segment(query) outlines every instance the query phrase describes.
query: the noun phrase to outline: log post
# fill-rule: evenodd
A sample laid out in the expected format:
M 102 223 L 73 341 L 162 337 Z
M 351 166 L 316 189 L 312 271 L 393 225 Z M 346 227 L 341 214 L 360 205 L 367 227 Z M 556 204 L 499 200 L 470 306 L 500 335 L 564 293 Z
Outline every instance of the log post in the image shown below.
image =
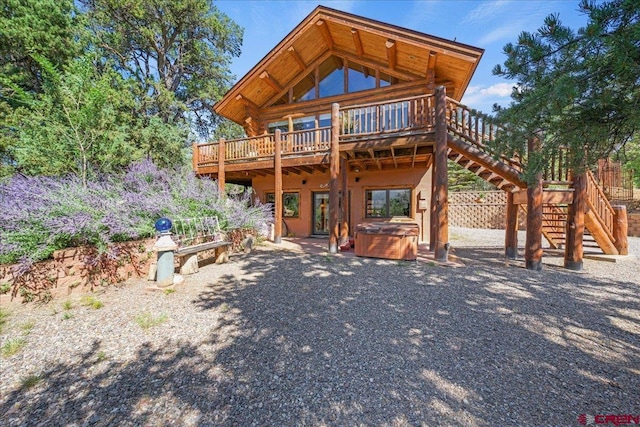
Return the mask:
M 518 250 L 518 205 L 514 203 L 514 196 L 513 192 L 509 191 L 507 193 L 506 220 L 505 241 L 505 257 L 509 259 L 516 259 Z
M 340 161 L 341 187 L 341 203 L 340 215 L 341 219 L 339 244 L 343 245 L 347 243 L 349 239 L 348 214 L 349 213 L 348 198 L 348 179 L 347 162 L 345 158 L 341 158 Z
M 568 213 L 566 225 L 566 240 L 564 258 L 564 267 L 571 270 L 579 271 L 583 269 L 583 238 L 585 226 L 585 212 L 587 192 L 587 178 L 585 173 L 572 175 L 573 200 L 568 209 Z
M 199 148 L 198 144 L 194 142 L 192 145 L 192 165 L 193 171 L 197 173 L 198 169 L 199 157 Z
M 274 185 L 275 189 L 275 197 L 274 206 L 275 212 L 274 243 L 279 244 L 281 243 L 282 233 L 283 208 L 282 205 L 282 173 L 281 150 L 282 141 L 281 140 L 281 130 L 276 128 L 274 138 L 274 177 L 275 181 Z
M 340 160 L 339 157 L 339 133 L 340 129 L 339 118 L 339 103 L 333 103 L 331 107 L 331 132 L 330 155 L 330 170 L 329 193 L 329 253 L 334 254 L 338 252 L 338 244 L 339 226 L 338 221 L 339 199 L 339 184 L 338 180 Z
M 614 244 L 620 255 L 628 255 L 628 239 L 627 237 L 628 231 L 627 210 L 625 205 L 617 205 L 613 206 L 614 212 L 613 235 L 615 240 Z
M 224 198 L 225 192 L 225 138 L 220 138 L 218 146 L 218 188 L 220 196 Z
M 542 173 L 538 172 L 533 183 L 529 183 L 527 187 L 527 224 L 525 250 L 525 263 L 527 269 L 539 271 L 542 269 L 542 234 L 543 212 L 543 200 Z M 528 144 L 529 153 L 533 153 L 535 148 L 534 139 L 529 139 Z
M 436 239 L 436 184 L 435 186 L 436 178 L 436 166 L 435 161 L 432 161 L 431 170 L 432 171 L 431 178 L 431 200 L 430 205 L 429 228 L 429 250 L 435 253 Z
M 434 260 L 445 263 L 448 259 L 448 251 L 449 247 L 448 238 L 448 181 L 447 158 L 447 134 L 446 111 L 446 90 L 444 86 L 438 86 L 436 90 L 435 152 L 434 153 L 435 181 L 433 184 L 435 187 L 436 208 L 435 215 L 436 219 L 435 224 L 435 243 Z

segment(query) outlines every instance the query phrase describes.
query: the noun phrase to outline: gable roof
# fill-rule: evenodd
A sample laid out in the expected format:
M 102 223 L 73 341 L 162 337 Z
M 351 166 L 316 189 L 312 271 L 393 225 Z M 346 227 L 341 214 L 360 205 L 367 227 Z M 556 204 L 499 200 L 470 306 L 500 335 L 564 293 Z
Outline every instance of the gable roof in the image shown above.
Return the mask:
M 380 69 L 389 74 L 405 81 L 414 81 L 427 79 L 430 72 L 436 85 L 445 85 L 453 89 L 447 95 L 457 100 L 461 99 L 484 51 L 478 48 L 325 7 L 318 6 L 254 67 L 230 89 L 228 93 L 214 106 L 214 111 L 242 125 L 247 116 L 256 116 L 257 110 L 267 107 L 288 93 L 288 88 L 309 75 L 315 67 L 331 56 L 343 57 L 360 64 Z

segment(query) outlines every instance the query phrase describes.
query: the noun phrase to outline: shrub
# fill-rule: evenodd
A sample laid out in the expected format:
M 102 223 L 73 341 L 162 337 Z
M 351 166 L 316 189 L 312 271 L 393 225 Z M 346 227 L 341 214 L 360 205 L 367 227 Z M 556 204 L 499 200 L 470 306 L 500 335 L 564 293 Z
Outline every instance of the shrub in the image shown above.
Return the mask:
M 19 261 L 25 271 L 32 262 L 49 258 L 55 250 L 80 245 L 96 246 L 100 253 L 107 253 L 110 243 L 148 237 L 155 235 L 154 223 L 161 216 L 189 218 L 189 217 L 216 216 L 223 230 L 250 228 L 266 235 L 268 224 L 272 219 L 269 205 L 252 205 L 249 194 L 233 197 L 219 197 L 217 184 L 208 178 L 197 178 L 189 168 L 173 169 L 160 169 L 148 160 L 131 165 L 123 174 L 106 176 L 85 184 L 77 177 L 28 177 L 17 175 L 0 184 L 0 263 L 12 263 Z

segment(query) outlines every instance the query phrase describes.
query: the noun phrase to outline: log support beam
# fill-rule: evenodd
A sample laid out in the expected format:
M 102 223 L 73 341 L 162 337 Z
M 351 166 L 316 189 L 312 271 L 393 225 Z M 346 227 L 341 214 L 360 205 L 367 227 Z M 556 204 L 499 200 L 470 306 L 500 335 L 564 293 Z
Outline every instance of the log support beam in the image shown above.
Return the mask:
M 542 270 L 542 247 L 543 199 L 542 173 L 538 173 L 533 182 L 528 184 L 527 189 L 527 224 L 525 250 L 525 264 L 527 269 L 538 271 Z M 535 152 L 535 140 L 531 138 L 528 142 L 528 149 L 530 153 Z
M 436 108 L 435 143 L 434 161 L 435 173 L 435 180 L 433 184 L 435 188 L 435 242 L 434 259 L 439 262 L 444 262 L 448 261 L 448 252 L 449 248 L 448 235 L 448 200 L 447 139 L 446 106 L 446 90 L 442 85 L 436 89 L 435 110 Z
M 339 174 L 340 164 L 339 141 L 339 132 L 340 128 L 339 121 L 339 103 L 333 103 L 331 107 L 331 132 L 330 155 L 330 170 L 329 193 L 329 253 L 334 254 L 338 253 L 338 247 L 339 225 L 338 221 L 339 201 Z
M 345 158 L 340 158 L 340 165 L 341 188 L 340 209 L 340 232 L 339 245 L 343 245 L 347 243 L 349 239 L 348 214 L 349 213 L 348 196 L 348 173 L 347 162 Z
M 506 219 L 505 242 L 505 257 L 509 259 L 516 259 L 518 250 L 518 205 L 514 203 L 514 193 L 509 191 L 507 194 Z
M 275 210 L 274 239 L 274 243 L 279 244 L 281 243 L 282 233 L 283 208 L 282 203 L 282 197 L 283 193 L 282 186 L 282 170 L 281 147 L 281 130 L 276 128 L 274 138 L 274 167 L 275 177 L 274 181 L 275 195 L 275 201 L 274 205 Z
M 225 191 L 225 139 L 221 138 L 219 141 L 218 150 L 218 190 L 220 195 L 224 197 Z
M 364 53 L 362 42 L 360 38 L 358 30 L 352 27 L 351 32 L 352 36 L 357 55 L 359 57 L 363 57 Z
M 564 267 L 571 270 L 579 271 L 583 269 L 583 240 L 585 225 L 585 216 L 587 181 L 585 173 L 572 176 L 573 198 L 573 202 L 569 205 L 566 226 L 566 240 L 564 258 Z
M 386 40 L 385 45 L 387 52 L 388 63 L 389 67 L 393 70 L 395 70 L 397 65 L 397 57 L 396 42 L 393 40 Z

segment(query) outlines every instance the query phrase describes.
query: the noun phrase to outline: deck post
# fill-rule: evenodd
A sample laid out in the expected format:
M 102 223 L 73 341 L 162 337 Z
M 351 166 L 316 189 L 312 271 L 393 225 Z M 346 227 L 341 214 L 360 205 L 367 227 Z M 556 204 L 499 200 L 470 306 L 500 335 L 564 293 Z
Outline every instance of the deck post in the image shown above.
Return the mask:
M 514 203 L 514 195 L 512 191 L 507 191 L 506 221 L 505 240 L 505 257 L 509 259 L 516 259 L 518 250 L 518 212 L 519 206 Z
M 193 171 L 197 173 L 198 169 L 199 155 L 199 148 L 198 144 L 194 142 L 192 145 L 192 165 Z
M 347 243 L 349 239 L 348 212 L 349 212 L 348 199 L 348 179 L 347 162 L 345 158 L 341 158 L 340 161 L 341 189 L 341 198 L 340 202 L 341 206 L 340 213 L 341 220 L 339 245 L 343 245 Z
M 446 111 L 446 90 L 444 86 L 440 86 L 436 88 L 436 97 L 435 150 L 434 154 L 435 178 L 433 184 L 435 187 L 435 197 L 436 201 L 435 212 L 435 244 L 434 259 L 440 262 L 444 262 L 448 261 L 448 251 L 449 247 L 448 238 L 448 180 L 447 157 L 447 134 Z
M 613 234 L 615 240 L 614 244 L 620 255 L 628 255 L 628 240 L 627 236 L 628 232 L 627 211 L 625 205 L 612 205 L 614 211 Z
M 542 270 L 542 233 L 543 211 L 543 199 L 542 174 L 540 171 L 536 176 L 534 182 L 527 184 L 527 224 L 525 250 L 525 261 L 526 269 L 538 271 Z M 530 153 L 534 153 L 535 143 L 534 139 L 529 139 L 528 144 L 528 149 Z
M 587 178 L 585 174 L 573 174 L 572 178 L 573 198 L 571 205 L 569 205 L 566 226 L 566 240 L 564 258 L 564 267 L 571 270 L 579 271 L 583 269 L 583 239 L 585 224 L 584 220 L 586 203 Z
M 218 146 L 218 188 L 220 196 L 224 197 L 225 193 L 225 138 L 220 138 Z
M 281 150 L 281 130 L 276 128 L 274 138 L 274 160 L 275 198 L 274 207 L 275 211 L 274 238 L 274 243 L 279 244 L 281 243 L 282 233 L 283 208 L 282 205 L 282 173 Z
M 431 179 L 431 201 L 430 206 L 429 227 L 429 251 L 434 252 L 436 243 L 436 188 L 435 184 L 436 180 L 436 166 L 435 161 L 432 161 L 431 170 L 432 170 Z
M 339 199 L 339 184 L 338 179 L 340 162 L 339 155 L 339 133 L 340 129 L 339 118 L 339 103 L 333 103 L 331 107 L 331 129 L 330 164 L 329 199 L 329 253 L 334 254 L 338 252 L 338 244 L 339 226 L 338 221 Z

